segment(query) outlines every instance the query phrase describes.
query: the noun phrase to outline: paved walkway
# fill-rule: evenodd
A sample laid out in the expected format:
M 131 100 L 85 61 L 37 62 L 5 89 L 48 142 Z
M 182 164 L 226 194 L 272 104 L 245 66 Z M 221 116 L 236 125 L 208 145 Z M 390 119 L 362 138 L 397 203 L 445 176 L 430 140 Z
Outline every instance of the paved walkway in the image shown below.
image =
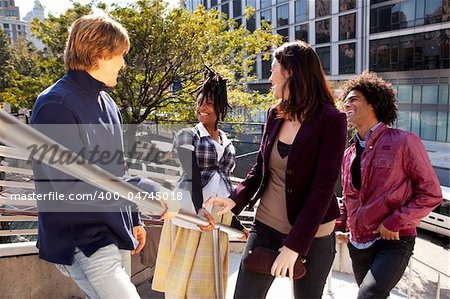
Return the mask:
M 433 166 L 436 166 L 449 169 L 450 167 L 450 143 L 439 142 L 429 141 L 423 141 L 424 144 L 427 151 L 429 155 Z

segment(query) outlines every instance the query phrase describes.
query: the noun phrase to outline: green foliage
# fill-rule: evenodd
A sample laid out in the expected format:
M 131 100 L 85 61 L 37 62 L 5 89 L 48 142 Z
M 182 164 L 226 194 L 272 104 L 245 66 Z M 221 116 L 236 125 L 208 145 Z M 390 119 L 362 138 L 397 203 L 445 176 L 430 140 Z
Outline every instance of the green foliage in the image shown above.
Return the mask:
M 68 34 L 68 30 L 73 21 L 82 16 L 91 12 L 91 5 L 82 5 L 74 2 L 74 7 L 58 17 L 50 15 L 46 20 L 42 21 L 36 19 L 32 21 L 31 28 L 34 35 L 42 40 L 45 46 L 45 50 L 39 51 L 31 44 L 21 40 L 12 48 L 14 59 L 12 59 L 13 63 L 13 68 L 9 70 L 8 84 L 4 88 L 0 88 L 0 94 L 2 101 L 11 103 L 15 108 L 32 108 L 36 98 L 40 93 L 59 79 L 64 74 L 63 53 Z
M 9 86 L 9 83 L 15 75 L 14 65 L 17 60 L 16 53 L 13 47 L 10 42 L 10 40 L 4 30 L 0 30 L 0 92 L 2 92 L 5 88 Z
M 133 123 L 140 123 L 156 112 L 162 118 L 181 119 L 194 119 L 193 108 L 195 104 L 193 92 L 200 84 L 205 64 L 222 73 L 229 81 L 229 97 L 232 106 L 253 106 L 261 102 L 267 102 L 267 98 L 248 92 L 247 83 L 255 78 L 245 76 L 246 72 L 251 70 L 257 54 L 267 51 L 271 46 L 281 41 L 276 37 L 272 36 L 270 28 L 257 30 L 252 34 L 241 26 L 237 28 L 235 21 L 222 18 L 217 10 L 207 11 L 202 5 L 192 13 L 182 8 L 167 10 L 165 3 L 159 0 L 145 1 L 140 0 L 130 7 L 117 7 L 110 12 L 128 30 L 132 44 L 130 51 L 126 57 L 127 67 L 122 73 L 114 97 L 121 108 L 126 122 Z M 175 79 L 182 81 L 183 90 L 175 91 L 171 90 Z
M 192 13 L 182 8 L 167 9 L 167 5 L 161 0 L 139 0 L 128 6 L 122 7 L 115 5 L 108 9 L 104 3 L 96 4 L 98 8 L 106 10 L 128 30 L 132 46 L 126 57 L 127 68 L 122 71 L 113 95 L 123 115 L 125 123 L 140 123 L 156 114 L 160 117 L 175 119 L 193 119 L 194 97 L 192 93 L 201 83 L 204 65 L 210 66 L 224 75 L 228 80 L 229 99 L 233 107 L 262 108 L 272 101 L 270 97 L 249 91 L 248 84 L 256 78 L 246 75 L 252 73 L 257 55 L 264 54 L 273 46 L 281 43 L 280 36 L 273 36 L 270 25 L 256 30 L 252 33 L 240 26 L 232 19 L 227 19 L 216 10 L 208 11 L 202 6 Z M 34 34 L 43 41 L 46 47 L 43 51 L 38 51 L 29 46 L 24 45 L 16 51 L 19 63 L 15 63 L 15 71 L 5 70 L 14 78 L 2 94 L 3 99 L 23 107 L 31 107 L 37 95 L 64 74 L 63 53 L 70 25 L 81 16 L 91 13 L 94 2 L 84 5 L 74 2 L 73 7 L 58 17 L 50 15 L 45 21 L 34 20 L 31 27 Z M 178 80 L 181 84 L 183 89 L 174 91 L 173 83 Z M 245 16 L 249 17 L 255 12 L 247 8 Z

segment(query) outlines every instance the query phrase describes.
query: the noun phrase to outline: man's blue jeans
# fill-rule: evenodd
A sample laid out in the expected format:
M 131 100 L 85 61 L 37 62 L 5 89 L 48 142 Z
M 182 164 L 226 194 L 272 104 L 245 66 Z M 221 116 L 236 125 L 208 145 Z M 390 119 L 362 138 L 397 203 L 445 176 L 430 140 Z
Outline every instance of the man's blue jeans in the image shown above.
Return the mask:
M 82 251 L 76 248 L 74 256 L 74 261 L 72 265 L 65 265 L 55 264 L 58 269 L 65 275 L 73 279 L 83 292 L 87 298 L 92 299 L 103 298 L 101 299 L 126 298 L 140 298 L 135 287 L 131 282 L 130 278 L 122 265 L 122 259 L 121 252 L 115 244 L 111 244 L 101 248 L 89 257 L 86 257 Z
M 358 249 L 349 242 L 348 247 L 352 261 L 352 265 L 356 281 L 359 287 L 358 299 L 381 298 L 387 298 L 390 292 L 402 277 L 413 251 L 415 243 L 415 237 L 411 236 L 400 237 L 400 240 L 385 240 L 381 239 L 376 241 L 373 245 L 366 249 Z

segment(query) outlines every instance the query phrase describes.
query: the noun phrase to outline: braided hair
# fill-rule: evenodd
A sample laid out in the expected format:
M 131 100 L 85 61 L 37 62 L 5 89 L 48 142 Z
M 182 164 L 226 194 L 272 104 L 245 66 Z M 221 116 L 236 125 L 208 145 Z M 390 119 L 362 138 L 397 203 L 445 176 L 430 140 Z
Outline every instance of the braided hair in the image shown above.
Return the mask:
M 228 102 L 226 84 L 226 80 L 218 73 L 213 70 L 207 66 L 205 66 L 204 79 L 202 84 L 197 90 L 197 103 L 200 107 L 205 100 L 212 99 L 214 104 L 214 108 L 217 118 L 215 124 L 215 129 L 217 129 L 218 124 L 219 120 L 223 121 L 228 111 L 231 107 Z

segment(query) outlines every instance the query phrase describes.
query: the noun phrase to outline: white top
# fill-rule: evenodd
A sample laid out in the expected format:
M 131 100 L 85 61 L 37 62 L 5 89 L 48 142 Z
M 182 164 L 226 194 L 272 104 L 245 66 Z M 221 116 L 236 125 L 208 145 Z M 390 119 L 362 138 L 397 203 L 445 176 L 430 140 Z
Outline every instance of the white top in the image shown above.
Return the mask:
M 202 188 L 202 193 L 204 202 L 208 200 L 211 197 L 216 196 L 226 198 L 228 198 L 230 194 L 226 186 L 225 182 L 216 171 L 206 186 Z M 217 155 L 217 160 L 220 161 L 224 153 L 225 147 L 231 143 L 231 142 L 222 130 L 219 130 L 220 139 L 222 140 L 222 145 L 218 142 L 211 138 L 214 144 Z M 182 192 L 183 196 L 181 202 L 181 209 L 194 213 L 196 213 L 189 191 L 185 190 L 178 189 L 177 192 Z M 199 230 L 199 228 L 195 225 L 179 219 L 172 219 L 172 223 L 178 226 L 184 227 L 186 228 Z M 209 132 L 207 130 L 202 123 L 198 123 L 195 127 L 199 130 L 200 138 L 210 136 Z M 206 209 L 211 212 L 213 206 L 210 206 Z

